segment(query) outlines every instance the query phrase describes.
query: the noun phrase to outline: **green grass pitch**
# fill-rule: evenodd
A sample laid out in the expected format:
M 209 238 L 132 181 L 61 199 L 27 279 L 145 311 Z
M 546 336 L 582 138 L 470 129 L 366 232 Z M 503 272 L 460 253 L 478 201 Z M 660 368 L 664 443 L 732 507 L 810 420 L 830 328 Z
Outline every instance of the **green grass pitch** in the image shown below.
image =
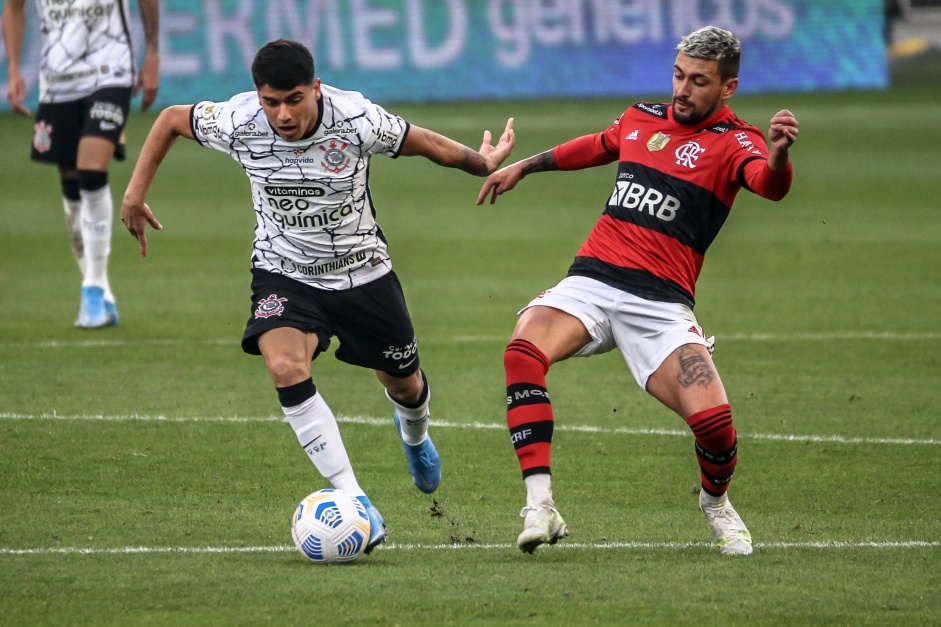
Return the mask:
M 941 426 L 938 409 L 941 356 L 941 221 L 938 217 L 939 107 L 934 86 L 898 86 L 881 93 L 783 94 L 732 99 L 737 114 L 762 128 L 778 108 L 790 107 L 801 121 L 792 193 L 777 205 L 743 192 L 704 266 L 696 311 L 707 332 L 718 337 L 716 361 L 728 389 L 740 437 L 740 460 L 731 495 L 757 542 L 750 559 L 722 558 L 696 505 L 698 474 L 691 439 L 681 421 L 638 389 L 617 354 L 557 364 L 548 377 L 556 413 L 555 496 L 573 534 L 561 544 L 524 556 L 514 547 L 525 492 L 504 424 L 502 352 L 520 305 L 561 278 L 608 196 L 614 169 L 533 175 L 494 206 L 473 204 L 482 181 L 417 159 L 373 160 L 372 189 L 419 334 L 422 361 L 434 389 L 432 432 L 443 459 L 444 481 L 433 498 L 412 487 L 386 399 L 371 373 L 340 364 L 330 353 L 315 362 L 314 380 L 338 416 L 358 477 L 388 522 L 389 543 L 349 567 L 310 566 L 291 546 L 289 518 L 301 497 L 325 484 L 295 442 L 260 359 L 241 354 L 238 343 L 248 311 L 249 255 L 253 221 L 246 178 L 230 159 L 181 140 L 165 163 L 147 200 L 166 229 L 151 235 L 147 260 L 116 220 L 110 273 L 123 320 L 120 328 L 91 332 L 75 330 L 80 275 L 68 249 L 54 170 L 28 162 L 31 122 L 0 116 L 0 294 L 0 625 L 519 624 L 932 624 L 941 618 Z M 494 102 L 469 105 L 388 107 L 415 123 L 476 145 L 485 127 L 499 133 L 507 117 L 516 117 L 518 159 L 608 125 L 631 100 L 566 102 Z M 137 113 L 129 125 L 130 162 L 112 167 L 112 189 L 118 202 L 152 117 Z

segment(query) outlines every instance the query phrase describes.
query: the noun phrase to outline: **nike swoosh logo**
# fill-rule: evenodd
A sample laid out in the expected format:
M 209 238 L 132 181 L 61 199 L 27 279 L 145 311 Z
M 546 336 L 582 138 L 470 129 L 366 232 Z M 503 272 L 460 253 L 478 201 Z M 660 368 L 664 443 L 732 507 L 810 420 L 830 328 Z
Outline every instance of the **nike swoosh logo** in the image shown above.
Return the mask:
M 398 368 L 399 369 L 405 369 L 416 361 L 417 357 L 412 357 L 414 358 L 408 361 L 409 362 L 399 363 Z

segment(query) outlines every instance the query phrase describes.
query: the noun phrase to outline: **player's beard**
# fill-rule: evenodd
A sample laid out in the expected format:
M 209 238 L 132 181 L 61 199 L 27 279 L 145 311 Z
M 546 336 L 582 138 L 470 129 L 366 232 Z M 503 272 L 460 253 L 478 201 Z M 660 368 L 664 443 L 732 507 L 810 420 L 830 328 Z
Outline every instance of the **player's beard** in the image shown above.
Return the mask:
M 706 119 L 702 112 L 692 103 L 680 103 L 689 109 L 684 113 L 680 113 L 676 107 L 676 97 L 673 100 L 673 119 L 680 123 L 689 126 L 694 126 Z
M 689 109 L 686 113 L 682 113 L 677 110 L 677 100 L 675 97 L 672 102 L 673 115 L 673 119 L 677 122 L 684 125 L 694 126 L 711 116 L 716 112 L 717 108 L 715 104 L 706 112 L 696 107 L 694 103 L 688 101 L 681 103 Z

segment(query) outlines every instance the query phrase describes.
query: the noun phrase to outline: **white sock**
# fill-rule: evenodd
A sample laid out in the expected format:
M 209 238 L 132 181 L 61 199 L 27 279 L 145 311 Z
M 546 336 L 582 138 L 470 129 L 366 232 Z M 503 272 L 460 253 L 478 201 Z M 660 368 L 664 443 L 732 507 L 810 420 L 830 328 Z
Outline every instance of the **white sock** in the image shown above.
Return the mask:
M 715 496 L 705 491 L 706 490 L 701 490 L 700 497 L 700 503 L 707 506 L 713 507 L 717 507 L 721 503 L 727 500 L 727 493 L 722 494 L 721 496 Z
M 84 248 L 84 273 L 83 287 L 95 286 L 103 288 L 105 292 L 105 300 L 114 301 L 108 279 L 107 270 L 112 232 L 113 206 L 109 184 L 93 191 L 81 190 L 81 232 Z
M 431 395 L 430 388 L 426 379 L 424 383 L 427 390 L 424 402 L 418 408 L 408 408 L 393 399 L 386 389 L 386 396 L 398 411 L 401 435 L 405 443 L 414 446 L 422 443 L 426 440 L 430 419 L 430 411 L 429 407 Z
M 72 200 L 63 196 L 63 205 L 69 238 L 72 251 L 83 277 L 85 273 L 84 252 L 80 218 L 81 212 L 81 200 Z
M 291 407 L 281 407 L 299 442 L 317 469 L 335 488 L 343 490 L 354 496 L 366 495 L 358 484 L 350 461 L 342 440 L 334 415 L 319 392 L 299 405 Z
M 531 506 L 539 504 L 544 504 L 554 508 L 554 502 L 551 489 L 551 475 L 544 473 L 526 476 L 524 480 L 527 488 L 527 504 Z

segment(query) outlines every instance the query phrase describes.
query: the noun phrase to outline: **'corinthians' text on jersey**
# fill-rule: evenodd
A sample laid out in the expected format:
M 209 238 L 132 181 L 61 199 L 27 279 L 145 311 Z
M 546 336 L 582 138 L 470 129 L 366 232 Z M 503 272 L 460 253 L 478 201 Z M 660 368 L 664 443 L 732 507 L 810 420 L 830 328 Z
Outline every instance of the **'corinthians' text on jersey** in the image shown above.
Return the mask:
M 46 103 L 66 102 L 83 98 L 97 90 L 108 87 L 131 87 L 134 82 L 134 71 L 128 24 L 128 0 L 35 0 L 41 22 L 42 44 L 40 75 L 40 101 Z
M 252 262 L 255 268 L 286 276 L 321 289 L 336 290 L 347 289 L 373 281 L 392 270 L 386 243 L 377 223 L 368 184 L 369 158 L 376 154 L 398 157 L 410 125 L 405 120 L 389 113 L 356 92 L 347 92 L 323 85 L 318 119 L 313 133 L 297 142 L 286 142 L 270 127 L 255 91 L 238 94 L 226 102 L 201 102 L 194 106 L 190 116 L 193 133 L 200 144 L 228 154 L 242 166 L 250 180 L 256 220 Z

